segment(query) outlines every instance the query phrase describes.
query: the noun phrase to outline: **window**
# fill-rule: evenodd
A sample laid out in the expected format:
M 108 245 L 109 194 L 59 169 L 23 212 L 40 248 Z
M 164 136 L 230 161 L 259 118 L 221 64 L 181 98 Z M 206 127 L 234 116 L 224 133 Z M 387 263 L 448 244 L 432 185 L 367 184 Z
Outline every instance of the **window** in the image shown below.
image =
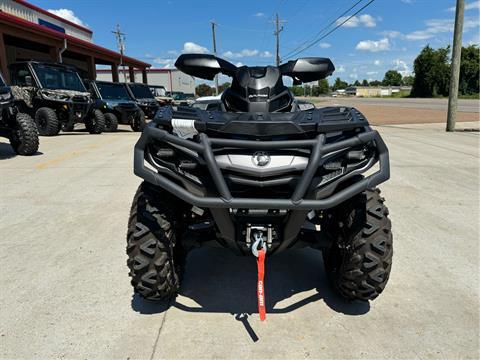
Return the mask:
M 27 64 L 19 64 L 11 68 L 11 79 L 12 85 L 20 86 L 24 87 L 25 86 L 33 86 L 33 78 L 31 73 L 29 69 L 28 68 Z M 30 80 L 28 80 L 27 82 L 28 76 Z
M 104 83 L 98 82 L 97 85 L 98 89 L 102 98 L 108 100 L 108 99 L 115 100 L 129 100 L 131 99 L 124 85 L 117 83 Z
M 86 90 L 82 83 L 80 78 L 77 72 L 69 68 L 53 66 L 47 66 L 38 64 L 34 64 L 33 67 L 38 77 L 43 88 L 50 89 L 72 90 L 74 91 L 85 92 Z

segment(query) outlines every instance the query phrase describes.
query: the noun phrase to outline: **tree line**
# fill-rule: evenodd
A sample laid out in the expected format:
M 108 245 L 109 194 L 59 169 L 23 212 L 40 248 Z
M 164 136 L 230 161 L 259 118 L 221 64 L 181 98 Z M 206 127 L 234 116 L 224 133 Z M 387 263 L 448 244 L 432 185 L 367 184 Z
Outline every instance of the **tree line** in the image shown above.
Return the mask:
M 450 47 L 434 49 L 427 44 L 416 58 L 413 65 L 413 74 L 406 76 L 395 70 L 388 70 L 385 74 L 383 80 L 368 81 L 366 78 L 362 81 L 357 80 L 353 83 L 349 83 L 337 77 L 331 87 L 326 79 L 320 80 L 316 85 L 305 84 L 301 86 L 291 86 L 290 89 L 295 96 L 318 96 L 327 94 L 340 89 L 345 89 L 352 86 L 369 86 L 373 87 L 384 86 L 412 86 L 411 97 L 426 97 L 449 96 L 449 82 L 451 69 L 450 60 Z M 480 94 L 480 48 L 474 44 L 462 49 L 459 93 L 465 96 Z M 215 89 L 206 84 L 201 84 L 196 87 L 197 96 L 210 96 L 215 93 Z M 219 93 L 231 85 L 229 83 L 225 83 L 219 86 Z

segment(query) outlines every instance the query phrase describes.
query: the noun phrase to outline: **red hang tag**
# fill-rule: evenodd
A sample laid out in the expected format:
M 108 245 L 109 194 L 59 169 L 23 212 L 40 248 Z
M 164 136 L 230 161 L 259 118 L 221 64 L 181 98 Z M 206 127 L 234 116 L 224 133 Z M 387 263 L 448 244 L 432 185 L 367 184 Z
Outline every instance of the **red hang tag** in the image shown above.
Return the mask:
M 264 287 L 265 259 L 266 253 L 264 249 L 258 251 L 257 265 L 258 271 L 257 295 L 258 301 L 258 308 L 261 322 L 262 320 L 263 322 L 266 318 L 265 289 Z

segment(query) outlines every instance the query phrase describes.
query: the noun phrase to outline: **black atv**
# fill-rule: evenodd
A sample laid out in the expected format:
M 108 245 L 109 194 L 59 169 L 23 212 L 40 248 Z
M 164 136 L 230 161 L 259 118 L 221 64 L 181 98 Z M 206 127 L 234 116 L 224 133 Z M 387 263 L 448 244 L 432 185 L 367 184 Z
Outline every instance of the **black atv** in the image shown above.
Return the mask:
M 211 80 L 219 72 L 233 78 L 232 85 L 222 94 L 222 111 L 205 111 L 194 108 L 180 108 L 176 111 L 164 106 L 144 131 L 135 147 L 134 173 L 144 179 L 134 198 L 128 227 L 127 250 L 131 281 L 136 292 L 147 299 L 167 299 L 177 294 L 187 252 L 214 239 L 221 245 L 241 255 L 253 254 L 259 257 L 259 275 L 263 257 L 294 248 L 307 246 L 322 250 L 326 270 L 335 289 L 347 299 L 373 300 L 384 290 L 389 277 L 392 261 L 392 236 L 388 210 L 376 186 L 389 178 L 389 159 L 387 147 L 377 131 L 371 129 L 367 120 L 357 109 L 348 107 L 329 107 L 301 111 L 290 91 L 282 82 L 282 76 L 292 77 L 295 84 L 320 80 L 332 74 L 335 68 L 328 58 L 306 58 L 290 61 L 278 67 L 239 67 L 211 55 L 184 54 L 176 61 L 176 68 L 190 75 Z M 259 282 L 259 305 L 263 302 L 263 281 Z
M 12 147 L 17 154 L 22 155 L 32 155 L 38 152 L 39 143 L 38 132 L 34 121 L 28 114 L 20 113 L 14 103 L 14 98 L 9 87 L 6 84 L 1 74 L 0 75 L 0 137 L 8 138 Z
M 141 83 L 128 83 L 127 88 L 131 96 L 137 103 L 147 118 L 153 119 L 160 106 L 158 102 L 155 98 L 149 86 L 145 84 Z M 142 125 L 142 131 L 145 124 L 139 124 Z
M 133 131 L 141 131 L 145 125 L 145 116 L 143 112 L 137 105 L 135 101 L 130 96 L 125 84 L 102 81 L 88 81 L 87 84 L 94 100 L 94 107 L 103 112 L 105 119 L 105 131 L 112 132 L 116 131 L 119 123 L 130 125 Z
M 51 136 L 56 135 L 61 131 L 73 131 L 75 123 L 84 123 L 88 131 L 92 134 L 99 134 L 103 132 L 105 125 L 105 119 L 102 112 L 93 108 L 93 104 L 90 95 L 84 86 L 75 68 L 67 65 L 32 61 L 15 63 L 9 66 L 12 84 L 12 90 L 17 105 L 22 112 L 29 113 L 35 120 L 40 135 Z

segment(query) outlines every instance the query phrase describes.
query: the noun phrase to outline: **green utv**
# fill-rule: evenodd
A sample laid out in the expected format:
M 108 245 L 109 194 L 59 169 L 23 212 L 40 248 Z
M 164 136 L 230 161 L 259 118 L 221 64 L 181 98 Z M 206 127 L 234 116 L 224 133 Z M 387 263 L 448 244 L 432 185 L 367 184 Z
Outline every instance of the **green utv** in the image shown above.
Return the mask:
M 38 132 L 35 123 L 31 117 L 27 114 L 19 112 L 14 103 L 14 98 L 11 92 L 11 88 L 7 86 L 3 78 L 0 73 L 0 137 L 4 137 L 8 138 L 13 149 L 18 155 L 32 155 L 38 152 L 39 143 Z
M 123 124 L 130 125 L 133 131 L 142 131 L 145 125 L 145 115 L 138 105 L 130 95 L 125 84 L 102 81 L 87 81 L 86 84 L 92 95 L 94 103 L 94 107 L 103 113 L 105 118 L 105 131 L 109 132 L 113 132 L 117 130 L 119 124 Z
M 73 131 L 75 123 L 84 123 L 88 131 L 92 134 L 99 134 L 103 132 L 105 127 L 105 119 L 101 111 L 94 109 L 90 94 L 84 86 L 75 68 L 67 65 L 33 61 L 19 62 L 9 65 L 12 85 L 12 91 L 17 105 L 22 112 L 29 113 L 35 120 L 40 135 L 49 136 L 57 135 L 61 131 Z

